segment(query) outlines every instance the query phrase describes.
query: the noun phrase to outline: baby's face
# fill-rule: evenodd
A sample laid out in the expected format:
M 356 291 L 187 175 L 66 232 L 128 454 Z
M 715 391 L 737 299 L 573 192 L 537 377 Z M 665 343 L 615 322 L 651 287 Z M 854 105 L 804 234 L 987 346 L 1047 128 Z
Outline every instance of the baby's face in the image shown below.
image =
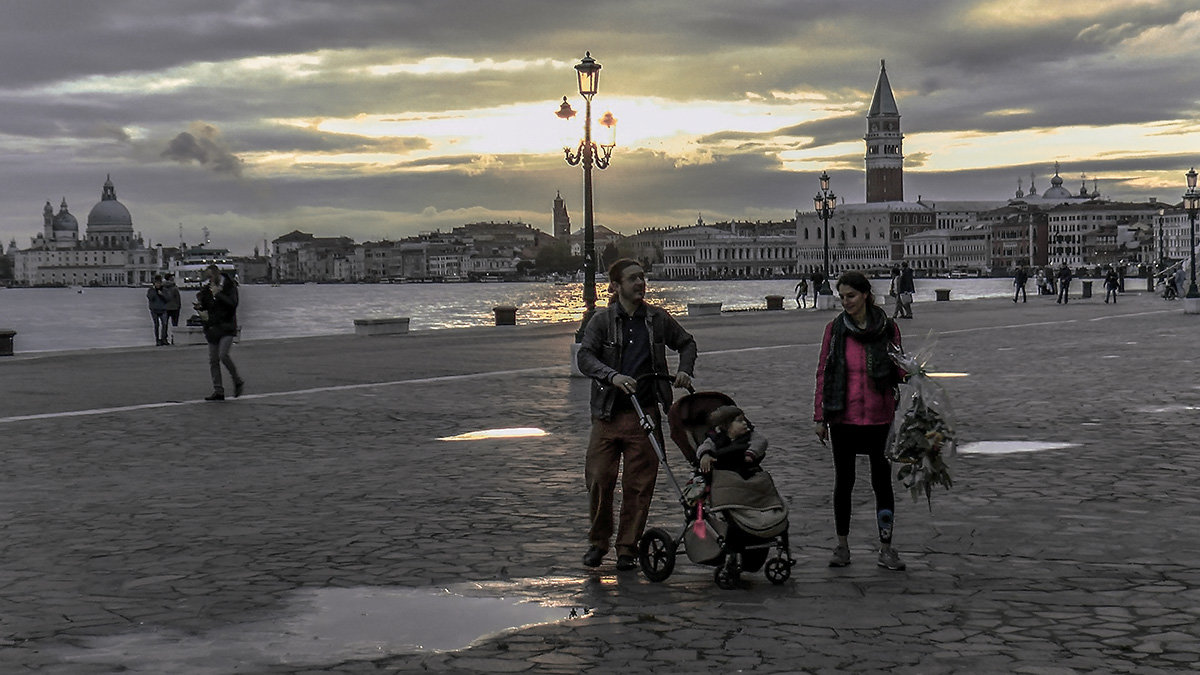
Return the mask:
M 727 434 L 731 439 L 739 437 L 749 431 L 749 425 L 744 415 L 740 415 L 728 425 Z

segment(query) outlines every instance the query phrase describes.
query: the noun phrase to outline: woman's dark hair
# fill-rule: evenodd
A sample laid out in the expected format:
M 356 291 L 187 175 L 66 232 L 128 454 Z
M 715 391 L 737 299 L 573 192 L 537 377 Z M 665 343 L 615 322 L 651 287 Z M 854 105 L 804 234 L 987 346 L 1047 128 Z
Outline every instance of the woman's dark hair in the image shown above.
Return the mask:
M 870 280 L 862 273 L 858 271 L 845 271 L 838 278 L 835 288 L 846 285 L 867 296 L 868 306 L 875 304 L 875 298 L 872 291 Z

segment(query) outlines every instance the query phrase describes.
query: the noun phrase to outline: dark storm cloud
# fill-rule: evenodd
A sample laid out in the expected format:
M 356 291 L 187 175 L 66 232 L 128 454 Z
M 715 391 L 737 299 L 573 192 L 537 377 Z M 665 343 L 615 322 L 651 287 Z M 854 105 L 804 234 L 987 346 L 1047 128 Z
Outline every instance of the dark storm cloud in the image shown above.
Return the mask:
M 225 143 L 219 130 L 211 125 L 197 122 L 192 124 L 189 131 L 181 132 L 166 143 L 166 148 L 160 153 L 161 157 L 186 164 L 194 161 L 218 173 L 226 173 L 236 176 L 241 176 L 243 161 L 234 154 Z

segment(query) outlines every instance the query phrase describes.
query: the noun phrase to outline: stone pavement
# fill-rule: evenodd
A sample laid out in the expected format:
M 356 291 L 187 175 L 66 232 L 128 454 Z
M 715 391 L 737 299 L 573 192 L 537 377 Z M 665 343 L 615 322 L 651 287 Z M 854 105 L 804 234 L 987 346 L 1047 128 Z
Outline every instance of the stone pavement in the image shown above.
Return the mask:
M 767 465 L 791 507 L 792 579 L 780 587 L 748 574 L 741 590 L 719 591 L 709 569 L 680 558 L 674 575 L 659 585 L 606 564 L 596 572 L 581 566 L 587 506 L 582 480 L 588 382 L 565 376 L 573 326 L 495 327 L 369 338 L 346 336 L 247 342 L 233 349 L 250 385 L 242 399 L 205 404 L 207 369 L 203 347 L 139 348 L 0 359 L 0 672 L 77 673 L 655 672 L 1130 673 L 1194 672 L 1200 668 L 1200 454 L 1196 452 L 1200 319 L 1149 294 L 1127 293 L 1115 307 L 1094 299 L 1057 306 L 1047 298 L 916 304 L 916 319 L 900 323 L 910 349 L 937 335 L 931 370 L 966 372 L 968 377 L 943 380 L 958 414 L 962 441 L 1023 441 L 1074 444 L 1057 450 L 998 455 L 960 453 L 953 461 L 954 490 L 934 492 L 931 510 L 898 491 L 896 541 L 909 569 L 897 574 L 874 566 L 872 500 L 862 459 L 851 536 L 854 565 L 830 569 L 832 462 L 811 432 L 812 385 L 820 333 L 832 314 L 790 310 L 680 319 L 700 343 L 697 387 L 731 393 L 772 443 Z M 346 617 L 312 629 L 321 599 L 341 590 L 358 598 L 398 591 L 429 592 L 433 604 L 395 612 L 439 620 L 439 597 L 529 599 L 559 607 L 559 620 L 482 637 L 466 649 L 421 649 L 359 636 L 351 619 L 389 626 L 393 618 L 349 601 Z M 448 442 L 439 437 L 500 427 L 541 427 L 547 436 Z M 650 524 L 676 529 L 683 521 L 663 475 Z

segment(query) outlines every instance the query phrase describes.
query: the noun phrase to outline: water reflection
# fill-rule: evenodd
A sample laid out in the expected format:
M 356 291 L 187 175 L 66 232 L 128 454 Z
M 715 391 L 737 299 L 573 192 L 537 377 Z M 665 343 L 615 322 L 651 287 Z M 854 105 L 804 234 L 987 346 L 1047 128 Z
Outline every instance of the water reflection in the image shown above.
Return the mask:
M 1019 441 L 980 441 L 957 446 L 957 452 L 963 454 L 995 455 L 1032 452 L 1063 449 L 1067 448 L 1078 447 L 1078 443 L 1062 442 L 1045 442 L 1017 440 Z
M 187 634 L 171 631 L 155 631 L 93 638 L 59 656 L 76 663 L 111 664 L 128 673 L 208 673 L 255 672 L 254 665 L 282 664 L 315 666 L 422 651 L 462 650 L 484 637 L 519 628 L 587 616 L 586 608 L 503 597 L 478 597 L 445 589 L 359 587 L 306 589 L 293 593 L 281 614 L 272 619 L 221 627 L 202 634 Z
M 520 438 L 548 436 L 548 432 L 538 428 L 500 428 L 474 431 L 456 435 L 438 438 L 439 441 L 464 441 L 503 438 Z

